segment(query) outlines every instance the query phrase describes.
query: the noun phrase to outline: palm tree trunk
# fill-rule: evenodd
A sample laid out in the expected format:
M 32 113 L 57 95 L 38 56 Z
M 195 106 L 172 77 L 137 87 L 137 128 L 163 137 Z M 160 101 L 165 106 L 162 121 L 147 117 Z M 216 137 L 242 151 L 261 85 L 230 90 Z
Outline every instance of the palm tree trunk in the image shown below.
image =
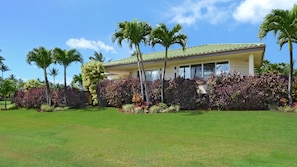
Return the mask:
M 290 68 L 289 79 L 288 88 L 288 92 L 289 106 L 291 106 L 293 102 L 292 93 L 293 77 L 293 69 L 294 71 L 293 66 L 293 49 L 292 42 L 289 42 L 290 58 Z
M 138 51 L 139 56 L 141 65 L 142 67 L 142 74 L 144 81 L 143 79 L 144 83 L 145 95 L 147 104 L 148 106 L 150 102 L 148 90 L 149 89 L 147 83 L 145 72 L 144 63 L 143 64 L 142 54 L 141 54 L 139 45 L 136 45 L 136 47 Z
M 144 92 L 143 85 L 142 72 L 140 66 L 140 62 L 138 54 L 136 55 L 137 59 L 137 62 L 139 74 L 140 81 L 141 91 L 142 99 L 144 99 Z
M 66 66 L 64 66 L 64 101 L 65 107 L 67 104 L 67 102 L 66 99 L 67 101 L 66 96 L 67 87 L 66 82 Z
M 51 100 L 50 91 L 47 75 L 46 68 L 44 68 L 44 74 L 46 86 L 46 96 L 47 104 L 51 106 Z
M 165 88 L 165 76 L 167 64 L 167 60 L 168 48 L 166 48 L 165 51 L 164 66 L 162 78 L 161 94 L 161 102 L 164 103 L 164 98 L 165 90 L 164 86 Z

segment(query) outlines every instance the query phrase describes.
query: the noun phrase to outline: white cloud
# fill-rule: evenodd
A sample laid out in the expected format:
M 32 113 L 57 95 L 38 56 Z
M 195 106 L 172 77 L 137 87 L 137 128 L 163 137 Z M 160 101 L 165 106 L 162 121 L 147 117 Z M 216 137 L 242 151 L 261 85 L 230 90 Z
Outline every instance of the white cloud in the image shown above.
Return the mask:
M 175 6 L 171 7 L 167 13 L 169 13 L 167 16 L 171 18 L 171 22 L 174 22 L 182 24 L 190 25 L 194 24 L 198 21 L 201 20 L 205 20 L 211 23 L 212 24 L 216 24 L 220 22 L 223 22 L 229 18 L 231 9 L 233 5 L 233 4 L 232 0 L 195 0 L 197 1 L 191 0 L 186 0 L 188 1 L 183 1 L 183 3 L 177 6 Z
M 93 41 L 82 38 L 78 39 L 70 38 L 72 39 L 67 40 L 66 43 L 69 47 L 77 49 L 91 49 L 97 51 L 103 50 L 107 52 L 116 53 L 115 49 L 111 46 L 107 45 L 103 42 L 99 40 L 97 41 Z
M 268 14 L 273 9 L 290 9 L 293 7 L 294 3 L 297 3 L 297 1 L 295 0 L 245 0 L 240 3 L 240 4 L 235 10 L 233 14 L 234 19 L 240 22 L 254 23 L 258 23 L 262 21 L 266 14 Z

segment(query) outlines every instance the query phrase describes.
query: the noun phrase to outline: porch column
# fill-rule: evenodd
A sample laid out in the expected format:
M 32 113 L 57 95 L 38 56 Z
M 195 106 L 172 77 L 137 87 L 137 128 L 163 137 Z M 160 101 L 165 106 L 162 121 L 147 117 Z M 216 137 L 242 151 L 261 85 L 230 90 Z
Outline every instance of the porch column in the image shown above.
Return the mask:
M 249 75 L 254 75 L 254 56 L 255 55 L 251 54 L 249 56 Z

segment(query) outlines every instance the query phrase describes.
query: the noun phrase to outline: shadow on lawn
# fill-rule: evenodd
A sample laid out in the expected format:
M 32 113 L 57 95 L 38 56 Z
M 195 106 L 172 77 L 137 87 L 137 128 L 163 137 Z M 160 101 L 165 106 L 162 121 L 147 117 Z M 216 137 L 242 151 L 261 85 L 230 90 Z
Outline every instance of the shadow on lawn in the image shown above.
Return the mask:
M 108 108 L 103 107 L 93 106 L 88 106 L 84 108 L 83 107 L 82 112 L 94 112 L 106 110 Z
M 202 115 L 208 112 L 209 111 L 199 111 L 196 110 L 192 111 L 186 111 L 182 114 L 186 116 L 191 116 Z

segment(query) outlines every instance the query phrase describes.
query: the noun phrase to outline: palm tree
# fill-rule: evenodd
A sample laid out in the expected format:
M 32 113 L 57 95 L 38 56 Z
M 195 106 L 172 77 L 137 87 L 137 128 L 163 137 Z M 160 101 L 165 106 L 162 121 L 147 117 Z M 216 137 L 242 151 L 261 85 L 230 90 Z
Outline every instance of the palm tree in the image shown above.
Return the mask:
M 0 64 L 4 64 L 3 63 L 2 61 L 6 60 L 1 56 L 0 57 Z M 2 51 L 0 48 L 0 53 Z
M 2 63 L 0 66 L 0 69 L 2 73 L 2 79 L 3 77 L 3 73 L 7 71 L 9 71 L 9 70 L 8 66 L 7 66 Z
M 67 88 L 66 81 L 66 72 L 67 68 L 71 63 L 75 62 L 79 62 L 83 63 L 83 59 L 80 53 L 75 49 L 67 50 L 63 50 L 59 48 L 55 48 L 53 52 L 54 54 L 55 62 L 63 66 L 64 70 L 64 103 L 67 104 L 66 93 Z
M 99 53 L 95 51 L 93 56 L 91 56 L 90 55 L 89 60 L 93 60 L 103 62 L 105 62 L 105 58 L 101 52 L 99 52 Z M 108 62 L 109 62 L 113 59 L 109 59 Z
M 277 42 L 280 46 L 280 50 L 284 44 L 288 43 L 288 46 L 290 54 L 290 71 L 289 76 L 288 93 L 289 105 L 291 105 L 293 101 L 292 95 L 293 75 L 293 42 L 297 43 L 297 5 L 294 5 L 292 9 L 293 10 L 289 10 L 275 9 L 265 16 L 264 20 L 260 26 L 258 36 L 261 41 L 269 32 L 273 32 L 276 37 L 277 35 Z
M 142 55 L 140 48 L 140 43 L 147 44 L 149 43 L 148 35 L 149 36 L 152 29 L 150 25 L 146 22 L 139 22 L 136 20 L 132 21 L 134 22 L 129 22 L 127 21 L 118 23 L 118 28 L 111 38 L 114 43 L 117 39 L 119 45 L 122 46 L 122 41 L 125 40 L 129 43 L 129 47 L 132 49 L 134 46 L 137 52 L 137 62 L 140 62 L 141 66 L 141 69 L 139 65 L 140 80 L 141 84 L 142 85 L 144 81 L 144 83 L 145 95 L 147 103 L 148 104 L 149 104 L 149 100 L 148 87 L 146 80 L 145 70 Z M 142 96 L 144 97 L 143 93 Z M 143 86 L 142 89 L 143 91 Z
M 187 36 L 181 33 L 182 26 L 179 24 L 175 25 L 172 30 L 169 30 L 165 24 L 162 23 L 158 25 L 157 28 L 153 29 L 150 36 L 151 36 L 151 44 L 153 48 L 156 44 L 159 44 L 165 47 L 164 67 L 163 71 L 162 80 L 161 101 L 164 102 L 164 87 L 166 68 L 168 56 L 168 51 L 170 46 L 176 44 L 177 44 L 181 45 L 183 50 L 185 50 L 187 41 Z
M 55 86 L 55 77 L 59 74 L 59 70 L 55 68 L 53 68 L 49 70 L 49 75 L 52 76 L 53 76 L 53 83 Z
M 73 79 L 71 83 L 71 84 L 73 87 L 78 87 L 79 89 L 83 89 L 83 82 L 81 73 L 77 75 L 75 75 L 74 74 Z M 76 85 L 77 83 L 77 86 Z
M 52 50 L 48 50 L 42 46 L 38 48 L 35 48 L 27 54 L 27 63 L 31 65 L 33 61 L 38 67 L 43 69 L 44 76 L 45 78 L 46 90 L 46 94 L 47 104 L 50 105 L 51 105 L 51 98 L 49 85 L 47 75 L 47 69 L 53 62 Z

